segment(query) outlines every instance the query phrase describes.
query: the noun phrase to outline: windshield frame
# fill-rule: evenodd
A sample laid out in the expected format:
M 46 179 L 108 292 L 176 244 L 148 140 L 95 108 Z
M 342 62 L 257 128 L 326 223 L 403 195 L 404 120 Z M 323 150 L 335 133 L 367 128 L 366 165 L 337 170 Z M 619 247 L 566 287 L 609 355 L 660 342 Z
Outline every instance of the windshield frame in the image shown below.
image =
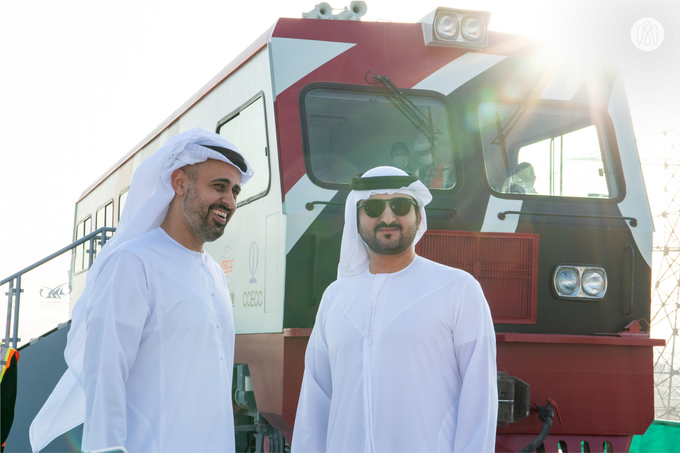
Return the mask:
M 584 197 L 560 195 L 515 193 L 498 191 L 491 186 L 488 175 L 486 156 L 478 117 L 479 107 L 483 104 L 488 102 L 520 107 L 522 103 L 493 99 L 486 99 L 478 101 L 475 108 L 478 124 L 478 131 L 475 136 L 482 155 L 484 183 L 491 194 L 497 198 L 516 199 L 546 202 L 610 203 L 619 204 L 626 196 L 626 184 L 614 127 L 611 118 L 607 112 L 582 102 L 551 100 L 537 100 L 526 105 L 523 111 L 544 107 L 552 107 L 562 109 L 585 110 L 589 112 L 589 117 L 593 120 L 589 123 L 596 128 L 601 151 L 607 152 L 611 161 L 611 169 L 614 176 L 618 194 L 614 197 Z M 518 154 L 521 148 L 530 144 L 536 143 L 551 137 L 547 136 L 535 142 L 530 138 L 516 142 L 511 149 L 516 149 Z M 508 125 L 503 125 L 504 130 Z
M 269 138 L 269 123 L 267 115 L 267 99 L 263 90 L 260 91 L 238 107 L 217 121 L 215 129 L 215 133 L 220 135 L 221 128 L 241 114 L 245 110 L 259 100 L 262 99 L 262 116 L 264 123 L 264 136 L 266 148 L 268 179 L 266 188 L 262 191 L 250 196 L 249 198 L 237 201 L 237 207 L 242 207 L 267 196 L 271 190 L 272 182 L 272 170 L 271 157 L 272 151 Z
M 327 189 L 343 191 L 350 191 L 350 183 L 332 183 L 319 180 L 312 170 L 311 154 L 305 100 L 310 92 L 321 89 L 361 93 L 369 93 L 388 96 L 395 96 L 389 88 L 378 85 L 369 86 L 326 82 L 314 82 L 302 88 L 299 95 L 299 105 L 301 124 L 302 141 L 305 171 L 310 180 L 317 186 Z M 441 93 L 429 90 L 410 89 L 400 88 L 402 94 L 411 98 L 427 98 L 434 99 L 441 103 L 446 112 L 447 118 L 446 126 L 451 147 L 452 160 L 457 180 L 453 186 L 445 189 L 436 189 L 430 190 L 433 197 L 448 195 L 459 191 L 464 181 L 464 175 L 460 153 L 460 144 L 456 126 L 456 114 L 450 99 Z

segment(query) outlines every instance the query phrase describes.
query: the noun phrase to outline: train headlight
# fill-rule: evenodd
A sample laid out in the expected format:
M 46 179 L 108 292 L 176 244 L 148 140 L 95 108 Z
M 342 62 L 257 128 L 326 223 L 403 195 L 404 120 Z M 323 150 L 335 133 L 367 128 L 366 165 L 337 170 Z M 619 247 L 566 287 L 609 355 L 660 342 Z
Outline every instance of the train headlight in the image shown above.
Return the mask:
M 491 13 L 486 11 L 474 11 L 439 7 L 419 21 L 422 25 L 426 45 L 480 49 L 487 46 L 487 31 Z
M 590 268 L 584 270 L 583 274 L 581 287 L 586 296 L 597 298 L 602 297 L 606 289 L 606 275 L 603 269 Z
M 481 42 L 485 38 L 486 32 L 486 28 L 484 18 L 479 15 L 464 15 L 462 22 L 461 31 L 463 38 L 470 42 L 476 43 Z
M 604 297 L 607 287 L 607 278 L 605 270 L 601 267 L 578 265 L 559 265 L 553 273 L 553 288 L 557 297 L 562 298 L 570 298 L 600 299 Z
M 557 290 L 558 294 L 564 297 L 574 297 L 578 293 L 579 285 L 579 273 L 577 268 L 564 267 L 556 273 L 555 280 L 555 287 Z
M 442 12 L 436 16 L 435 23 L 435 32 L 438 38 L 445 40 L 455 40 L 458 36 L 460 19 L 458 13 Z

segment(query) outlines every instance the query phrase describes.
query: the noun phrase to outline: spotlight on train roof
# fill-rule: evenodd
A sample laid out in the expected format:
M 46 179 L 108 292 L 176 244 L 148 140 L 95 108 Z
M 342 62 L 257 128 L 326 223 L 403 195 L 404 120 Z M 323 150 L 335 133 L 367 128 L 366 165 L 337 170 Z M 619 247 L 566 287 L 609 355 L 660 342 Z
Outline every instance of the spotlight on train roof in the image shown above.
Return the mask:
M 425 44 L 431 46 L 460 47 L 478 49 L 486 47 L 488 43 L 488 26 L 492 12 L 456 9 L 439 7 L 420 20 L 423 29 Z

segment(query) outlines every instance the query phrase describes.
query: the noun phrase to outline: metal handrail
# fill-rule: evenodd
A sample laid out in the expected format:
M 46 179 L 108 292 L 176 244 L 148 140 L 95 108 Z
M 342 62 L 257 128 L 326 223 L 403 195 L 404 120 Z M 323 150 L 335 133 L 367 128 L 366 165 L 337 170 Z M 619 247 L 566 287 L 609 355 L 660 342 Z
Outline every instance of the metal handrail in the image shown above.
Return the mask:
M 115 232 L 116 228 L 110 227 L 102 227 L 54 253 L 12 275 L 0 281 L 0 286 L 9 283 L 9 291 L 4 294 L 8 296 L 7 317 L 5 336 L 2 341 L 6 346 L 12 341 L 12 347 L 16 349 L 18 341 L 18 319 L 20 303 L 20 294 L 24 291 L 21 287 L 21 279 L 22 275 L 54 259 L 86 242 L 90 242 L 90 248 L 86 251 L 89 255 L 89 262 L 88 269 L 92 266 L 96 252 L 93 247 L 96 239 L 102 247 L 109 239 L 107 233 L 111 233 Z M 12 314 L 12 309 L 14 305 L 14 311 L 13 336 L 10 337 Z

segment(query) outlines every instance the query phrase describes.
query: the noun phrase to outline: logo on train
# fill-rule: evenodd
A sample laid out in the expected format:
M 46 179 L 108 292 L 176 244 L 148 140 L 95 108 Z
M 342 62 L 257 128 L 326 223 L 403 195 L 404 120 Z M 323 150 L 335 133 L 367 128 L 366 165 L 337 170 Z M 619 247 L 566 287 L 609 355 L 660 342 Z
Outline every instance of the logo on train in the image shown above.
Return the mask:
M 262 307 L 264 300 L 264 296 L 262 290 L 258 291 L 249 291 L 243 293 L 243 307 Z
M 225 246 L 220 256 L 222 259 L 221 263 L 221 267 L 224 273 L 228 285 L 231 284 L 233 275 L 234 265 L 234 255 L 233 251 L 230 246 Z
M 251 245 L 249 253 L 249 269 L 252 277 L 249 281 L 249 283 L 257 283 L 257 279 L 255 277 L 259 262 L 259 253 L 257 243 L 253 242 Z
M 71 287 L 68 283 L 64 283 L 52 289 L 48 287 L 44 286 L 40 289 L 40 297 L 48 299 L 60 299 L 64 296 L 71 294 Z

